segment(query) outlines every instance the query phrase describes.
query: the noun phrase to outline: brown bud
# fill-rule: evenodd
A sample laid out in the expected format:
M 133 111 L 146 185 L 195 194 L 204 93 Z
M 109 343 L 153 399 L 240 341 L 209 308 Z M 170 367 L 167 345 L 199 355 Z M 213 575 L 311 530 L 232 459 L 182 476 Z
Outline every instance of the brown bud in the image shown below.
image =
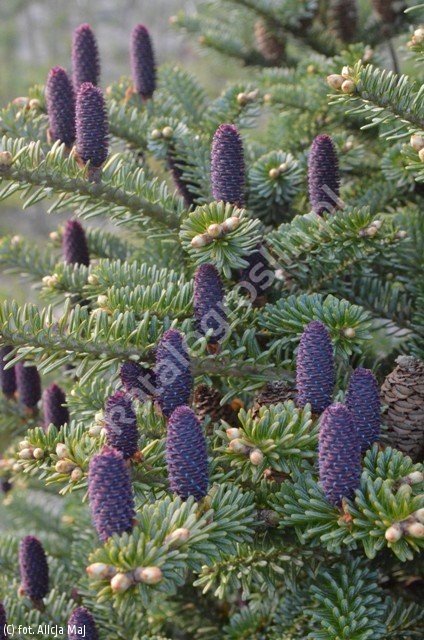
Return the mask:
M 214 224 L 209 225 L 207 231 L 208 235 L 212 238 L 215 239 L 219 237 L 223 234 L 223 230 L 221 225 L 216 223 L 212 223 Z
M 336 90 L 340 90 L 345 79 L 342 75 L 336 74 L 332 74 L 328 76 L 327 77 L 327 84 L 332 88 Z
M 263 463 L 264 457 L 262 452 L 258 449 L 253 449 L 250 453 L 249 457 L 251 462 L 253 466 L 258 466 Z
M 43 457 L 44 459 L 44 450 L 41 448 L 35 448 L 33 452 L 33 457 L 38 460 L 41 460 Z
M 140 567 L 134 570 L 134 578 L 136 582 L 142 582 L 146 584 L 153 585 L 158 583 L 162 579 L 163 575 L 161 569 L 158 567 L 151 566 L 153 567 Z
M 410 140 L 410 144 L 412 148 L 418 152 L 422 149 L 424 148 L 424 137 L 421 135 L 416 133 L 411 136 Z
M 55 468 L 56 472 L 57 472 L 61 474 L 69 474 L 72 472 L 76 465 L 72 462 L 68 460 L 60 460 L 56 463 Z
M 110 579 L 115 576 L 116 572 L 116 568 L 110 565 L 103 563 L 93 563 L 86 568 L 86 572 L 90 578 L 99 579 Z
M 123 593 L 129 589 L 134 583 L 133 578 L 128 574 L 122 573 L 118 573 L 112 577 L 110 584 L 111 588 L 114 593 Z
M 250 450 L 250 448 L 238 438 L 237 438 L 229 442 L 229 447 L 233 453 L 240 454 L 247 454 Z
M 356 86 L 355 84 L 352 80 L 348 79 L 343 82 L 341 89 L 344 93 L 351 94 L 355 93 L 356 91 Z
M 221 227 L 224 233 L 229 233 L 237 229 L 240 223 L 240 218 L 236 216 L 232 216 L 222 222 Z
M 6 167 L 11 166 L 13 161 L 13 157 L 11 153 L 8 151 L 1 151 L 0 154 L 0 167 Z
M 212 242 L 214 240 L 209 235 L 205 233 L 206 234 L 200 234 L 195 236 L 191 241 L 191 246 L 195 248 L 200 248 L 206 246 Z

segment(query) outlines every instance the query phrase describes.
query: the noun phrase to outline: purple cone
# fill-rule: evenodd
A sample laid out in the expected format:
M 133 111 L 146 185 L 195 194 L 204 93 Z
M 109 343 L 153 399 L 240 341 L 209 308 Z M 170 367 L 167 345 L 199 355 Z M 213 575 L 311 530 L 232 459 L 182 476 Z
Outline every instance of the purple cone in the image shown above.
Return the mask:
M 46 89 L 47 108 L 49 119 L 49 133 L 52 141 L 59 140 L 69 147 L 73 145 L 75 138 L 75 97 L 72 83 L 65 70 L 61 66 L 56 66 L 50 70 L 47 78 Z
M 62 238 L 62 249 L 64 261 L 68 264 L 79 264 L 87 266 L 89 265 L 89 252 L 85 233 L 81 224 L 76 220 L 72 219 L 67 221 Z
M 114 534 L 130 533 L 133 528 L 133 521 L 135 516 L 133 491 L 128 469 L 121 452 L 106 445 L 99 454 L 92 457 L 89 464 L 88 483 L 88 489 L 89 501 L 93 524 L 101 541 L 104 542 Z
M 46 596 L 49 590 L 49 573 L 46 555 L 43 547 L 40 541 L 35 537 L 29 535 L 22 539 L 19 548 L 19 562 L 21 582 L 22 589 L 27 597 L 34 602 L 39 602 Z
M 0 640 L 5 640 L 9 637 L 6 631 L 7 621 L 5 609 L 3 604 L 0 601 Z
M 297 407 L 304 407 L 307 403 L 311 404 L 313 413 L 319 414 L 331 404 L 335 380 L 335 372 L 333 350 L 330 334 L 324 324 L 319 321 L 312 321 L 306 327 L 301 337 L 297 357 L 296 373 Z
M 52 424 L 58 428 L 69 422 L 69 413 L 67 407 L 65 406 L 66 402 L 66 396 L 63 390 L 56 384 L 52 383 L 45 390 L 42 396 L 42 403 L 44 419 L 44 430 L 47 430 L 50 424 Z
M 138 436 L 136 415 L 133 408 L 131 398 L 123 391 L 119 391 L 107 398 L 105 409 L 105 427 L 107 434 L 108 444 L 122 453 L 125 460 L 133 457 L 138 450 Z
M 131 35 L 130 52 L 132 75 L 135 90 L 145 99 L 151 98 L 156 87 L 156 73 L 155 58 L 150 36 L 146 27 L 141 24 L 137 24 L 133 30 Z
M 198 501 L 206 495 L 208 488 L 208 465 L 206 441 L 199 422 L 194 412 L 188 406 L 180 406 L 172 414 L 168 422 L 166 442 L 166 457 L 169 480 L 172 491 L 185 500 L 191 495 Z
M 375 442 L 379 439 L 381 420 L 381 412 L 380 395 L 378 383 L 374 375 L 371 370 L 363 368 L 357 368 L 352 374 L 346 396 L 345 403 L 351 414 L 361 442 L 361 451 L 364 453 Z
M 318 459 L 319 463 L 319 478 L 327 498 L 334 506 L 340 506 L 343 498 L 353 498 L 355 490 L 359 485 L 361 472 L 360 440 L 357 431 L 354 426 L 353 418 L 346 406 L 342 404 L 333 404 L 326 409 L 321 418 L 319 437 Z
M 106 161 L 108 154 L 108 123 L 105 103 L 102 91 L 91 83 L 87 82 L 80 86 L 77 94 L 76 103 L 76 150 L 80 159 L 85 163 L 90 162 L 91 166 L 98 169 Z
M 5 396 L 9 398 L 13 397 L 16 390 L 16 378 L 15 367 L 7 369 L 4 368 L 6 363 L 5 358 L 13 349 L 13 347 L 7 345 L 0 348 L 0 379 L 2 391 Z
M 245 283 L 244 286 L 248 291 L 252 298 L 252 302 L 254 302 L 256 297 L 265 296 L 275 278 L 274 271 L 270 267 L 264 254 L 260 250 L 262 245 L 257 245 L 254 251 L 247 256 L 244 256 L 248 263 L 247 267 L 241 271 L 239 281 L 241 283 Z
M 172 176 L 174 183 L 179 195 L 183 198 L 186 207 L 189 208 L 195 204 L 195 197 L 189 188 L 190 184 L 185 180 L 182 166 L 188 165 L 185 161 L 176 157 L 174 150 L 170 148 L 167 157 L 167 164 Z
M 21 361 L 15 366 L 16 374 L 17 388 L 19 399 L 24 406 L 30 408 L 35 408 L 41 397 L 41 382 L 37 367 L 33 365 L 25 366 L 25 363 Z
M 340 182 L 338 166 L 338 160 L 334 144 L 330 136 L 322 134 L 315 138 L 310 149 L 308 163 L 308 179 L 310 200 L 313 211 L 321 216 L 324 212 L 333 212 L 336 207 L 339 196 L 339 188 Z
M 193 382 L 190 363 L 190 359 L 183 342 L 183 335 L 179 332 L 173 329 L 169 329 L 163 334 L 162 338 L 157 347 L 155 371 L 157 388 L 156 395 L 160 408 L 165 416 L 169 417 L 176 407 L 189 403 Z
M 68 620 L 68 640 L 78 640 L 83 637 L 86 640 L 98 640 L 98 634 L 94 618 L 90 612 L 86 608 L 81 606 L 73 610 Z
M 96 39 L 93 31 L 90 25 L 86 24 L 82 24 L 73 31 L 72 53 L 73 82 L 76 92 L 83 83 L 89 82 L 96 86 L 99 83 L 100 73 L 100 66 L 98 49 Z
M 196 327 L 200 334 L 204 336 L 208 330 L 212 329 L 213 333 L 208 340 L 211 344 L 215 344 L 219 342 L 224 338 L 229 327 L 224 304 L 224 289 L 218 272 L 214 265 L 210 264 L 203 264 L 197 268 L 194 279 L 194 314 L 196 322 Z
M 120 378 L 126 392 L 134 399 L 139 399 L 140 401 L 144 401 L 149 397 L 155 395 L 155 374 L 151 369 L 145 368 L 138 364 L 139 363 L 129 361 L 122 364 L 120 371 Z
M 212 143 L 211 158 L 211 178 L 213 198 L 217 201 L 221 201 L 242 207 L 245 203 L 245 168 L 243 146 L 240 135 L 236 126 L 231 124 L 221 124 L 215 133 Z

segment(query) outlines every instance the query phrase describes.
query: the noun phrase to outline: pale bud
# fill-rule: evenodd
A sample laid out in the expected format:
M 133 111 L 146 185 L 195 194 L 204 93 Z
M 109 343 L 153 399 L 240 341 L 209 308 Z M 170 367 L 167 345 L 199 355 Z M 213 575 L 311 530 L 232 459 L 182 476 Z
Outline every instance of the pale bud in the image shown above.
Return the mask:
M 423 162 L 424 162 L 424 148 L 420 150 L 418 154 L 419 156 L 420 161 Z
M 237 229 L 240 223 L 240 218 L 236 216 L 231 216 L 231 217 L 223 221 L 221 225 L 222 229 L 223 229 L 224 233 L 229 233 Z
M 343 332 L 344 336 L 348 338 L 353 338 L 356 336 L 356 332 L 354 328 L 350 327 L 347 327 Z
M 424 28 L 422 27 L 418 27 L 414 32 L 414 44 L 420 44 L 423 42 L 424 38 Z
M 344 66 L 343 66 L 341 74 L 345 79 L 349 78 L 351 74 L 351 68 L 350 70 L 349 66 L 346 65 Z
M 327 77 L 327 84 L 332 88 L 336 90 L 340 90 L 345 79 L 344 79 L 342 75 L 336 74 L 332 74 L 328 76 Z
M 412 148 L 418 152 L 422 149 L 424 148 L 424 138 L 422 135 L 418 134 L 413 134 L 410 139 L 410 144 Z
M 12 469 L 13 472 L 16 473 L 20 472 L 22 469 L 22 465 L 17 462 L 13 464 Z
M 52 231 L 51 233 L 50 231 L 49 237 L 51 241 L 56 243 L 60 241 L 60 236 L 58 232 L 56 231 Z
M 132 578 L 127 574 L 122 573 L 118 573 L 111 578 L 110 584 L 112 591 L 116 593 L 123 593 L 129 589 L 134 583 Z
M 39 109 L 40 105 L 40 101 L 37 99 L 31 99 L 29 102 L 29 108 L 32 109 Z
M 63 443 L 58 443 L 56 446 L 56 455 L 61 459 L 65 458 L 69 456 L 69 450 L 67 446 Z
M 280 173 L 287 171 L 288 167 L 289 169 L 289 164 L 287 162 L 283 162 L 285 163 L 280 164 L 278 168 L 278 169 Z
M 229 440 L 233 440 L 240 437 L 241 433 L 239 429 L 237 428 L 228 428 L 227 430 L 226 428 L 226 433 Z
M 82 469 L 78 467 L 77 467 L 72 470 L 72 472 L 70 478 L 72 482 L 77 482 L 82 479 L 83 475 L 84 475 Z
M 161 580 L 163 576 L 161 569 L 158 567 L 151 566 L 153 567 L 139 567 L 134 570 L 134 577 L 135 581 L 140 582 L 151 585 L 157 584 Z
M 399 523 L 395 523 L 388 528 L 385 533 L 385 537 L 388 542 L 397 542 L 402 536 L 402 531 L 401 527 Z
M 272 102 L 272 94 L 268 93 L 266 93 L 265 95 L 264 93 L 263 99 L 264 103 L 269 104 Z
M 247 97 L 249 101 L 254 101 L 258 98 L 259 94 L 259 90 L 257 89 L 256 89 L 249 92 L 248 91 Z
M 344 93 L 351 94 L 355 93 L 356 91 L 356 87 L 355 83 L 351 80 L 345 80 L 342 85 L 341 89 Z
M 207 234 L 199 234 L 194 237 L 191 241 L 191 246 L 195 248 L 200 248 L 205 246 L 211 243 L 213 239 Z
M 162 136 L 161 130 L 155 129 L 151 132 L 151 138 L 154 140 L 160 139 Z
M 279 177 L 280 173 L 279 169 L 277 168 L 271 168 L 268 174 L 271 179 L 275 179 Z
M 98 424 L 91 427 L 90 427 L 88 431 L 88 435 L 91 437 L 97 437 L 101 434 L 103 426 Z
M 221 236 L 223 230 L 221 225 L 216 223 L 214 223 L 208 226 L 207 232 L 211 238 L 217 238 Z
M 44 456 L 44 450 L 40 448 L 35 448 L 33 452 L 33 457 L 38 460 L 41 460 Z
M 380 229 L 383 223 L 379 220 L 374 220 L 371 226 L 375 227 L 376 229 Z
M 97 305 L 98 303 L 99 307 L 103 307 L 107 305 L 108 301 L 108 297 L 105 295 L 99 295 L 97 299 Z
M 376 226 L 372 225 L 366 229 L 365 232 L 366 236 L 370 237 L 374 237 L 378 232 L 378 228 Z
M 408 234 L 407 233 L 405 230 L 401 230 L 397 232 L 396 236 L 397 238 L 402 239 L 406 238 Z
M 230 444 L 229 442 L 229 447 L 233 453 L 240 454 L 246 454 L 249 452 L 250 448 L 238 438 L 231 440 Z
M 413 513 L 413 517 L 418 521 L 424 524 L 424 508 L 422 508 Z
M 97 285 L 99 284 L 99 280 L 98 276 L 94 274 L 90 274 L 87 279 L 87 282 L 91 285 Z
M 162 135 L 163 137 L 168 139 L 172 138 L 172 137 L 174 133 L 173 129 L 169 126 L 167 126 L 162 129 Z
M 20 459 L 24 460 L 28 460 L 33 459 L 33 450 L 29 448 L 28 448 L 20 451 L 19 456 Z
M 419 538 L 423 538 L 424 536 L 424 524 L 423 524 L 419 522 L 413 522 L 407 526 L 405 530 L 405 534 L 414 537 Z
M 71 473 L 73 469 L 74 469 L 76 465 L 70 461 L 68 460 L 59 460 L 55 465 L 55 469 L 57 473 L 64 474 L 66 475 Z
M 406 476 L 403 481 L 405 481 L 412 485 L 417 484 L 418 484 L 424 481 L 424 473 L 421 471 L 414 471 Z
M 110 565 L 103 563 L 94 563 L 85 568 L 87 573 L 90 578 L 99 579 L 110 579 L 116 575 L 116 568 Z
M 11 166 L 13 161 L 13 157 L 11 153 L 8 151 L 1 151 L 0 154 L 0 166 L 6 167 Z
M 19 445 L 18 445 L 21 450 L 24 449 L 26 449 L 30 447 L 30 444 L 28 440 L 23 440 L 19 442 Z
M 241 106 L 245 106 L 248 102 L 249 101 L 248 97 L 246 93 L 245 93 L 242 92 L 238 94 L 236 100 L 237 98 L 237 103 Z
M 264 457 L 262 452 L 258 449 L 253 449 L 250 453 L 249 455 L 250 461 L 252 465 L 257 466 L 263 463 Z

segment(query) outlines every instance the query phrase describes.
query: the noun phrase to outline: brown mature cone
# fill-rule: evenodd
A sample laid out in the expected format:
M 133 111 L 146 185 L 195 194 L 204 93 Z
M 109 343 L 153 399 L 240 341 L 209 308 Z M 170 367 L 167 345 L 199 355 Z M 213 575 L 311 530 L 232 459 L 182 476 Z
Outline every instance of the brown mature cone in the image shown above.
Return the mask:
M 258 19 L 255 24 L 254 31 L 256 46 L 258 50 L 268 62 L 277 65 L 283 61 L 285 56 L 286 40 L 285 35 L 281 28 L 275 26 L 269 21 L 262 19 Z
M 411 356 L 399 356 L 396 361 L 398 366 L 387 376 L 381 388 L 381 399 L 383 404 L 388 406 L 385 410 L 383 419 L 388 428 L 388 436 L 389 444 L 411 457 L 414 462 L 421 461 L 424 450 L 424 362 Z
M 218 422 L 222 419 L 231 425 L 238 424 L 237 415 L 238 411 L 237 407 L 229 404 L 219 405 L 222 398 L 221 393 L 216 389 L 205 384 L 199 384 L 194 391 L 193 402 L 196 414 L 199 419 L 202 420 L 208 415 L 212 422 Z
M 296 390 L 285 381 L 272 381 L 267 383 L 255 399 L 252 409 L 252 416 L 255 417 L 258 415 L 260 407 L 270 405 L 272 405 L 285 402 L 287 400 L 295 400 L 296 394 Z
M 332 29 L 337 37 L 344 42 L 350 42 L 354 41 L 357 34 L 358 20 L 358 13 L 357 0 L 332 0 L 330 6 L 330 22 Z

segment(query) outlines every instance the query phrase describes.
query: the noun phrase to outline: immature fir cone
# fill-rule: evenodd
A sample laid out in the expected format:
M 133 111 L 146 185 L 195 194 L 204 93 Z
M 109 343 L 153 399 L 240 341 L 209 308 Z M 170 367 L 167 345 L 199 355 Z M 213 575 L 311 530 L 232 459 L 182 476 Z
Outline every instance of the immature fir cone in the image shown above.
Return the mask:
M 357 0 L 332 0 L 330 7 L 330 22 L 333 30 L 337 36 L 344 42 L 351 42 L 355 40 L 358 24 L 358 13 Z
M 125 391 L 134 399 L 139 399 L 140 401 L 144 401 L 155 394 L 155 375 L 153 370 L 143 367 L 135 362 L 129 361 L 122 364 L 120 371 L 120 378 Z
M 283 30 L 271 22 L 264 19 L 258 19 L 254 26 L 255 43 L 258 50 L 267 61 L 275 65 L 279 64 L 285 59 L 286 39 Z
M 90 612 L 84 607 L 75 608 L 68 619 L 68 640 L 78 640 L 81 638 L 85 638 L 85 640 L 98 640 L 98 634 L 94 618 Z M 81 629 L 83 633 L 79 633 Z
M 327 499 L 335 506 L 340 506 L 343 498 L 352 498 L 356 489 L 359 485 L 361 472 L 360 440 L 351 415 L 347 407 L 341 404 L 335 404 L 328 407 L 322 415 L 320 424 L 318 456 L 320 481 Z
M 239 283 L 243 283 L 251 299 L 252 304 L 259 306 L 264 303 L 265 297 L 275 277 L 273 272 L 270 268 L 267 259 L 261 250 L 261 246 L 259 243 L 252 252 L 243 258 L 248 262 L 248 266 L 241 270 L 239 278 Z
M 115 533 L 120 535 L 125 532 L 131 532 L 135 515 L 133 492 L 128 469 L 121 452 L 106 445 L 99 454 L 92 457 L 89 464 L 88 481 L 88 491 L 90 508 L 93 524 L 101 541 L 104 542 Z
M 107 158 L 108 154 L 108 123 L 105 103 L 103 95 L 100 89 L 94 86 L 92 83 L 86 82 L 80 86 L 76 100 L 76 150 L 79 157 L 84 163 L 90 162 L 91 166 L 95 168 L 100 168 Z
M 399 356 L 396 361 L 397 366 L 386 378 L 381 388 L 381 398 L 382 404 L 387 406 L 384 413 L 383 421 L 388 427 L 388 438 L 390 445 L 410 456 L 414 462 L 422 461 L 424 457 L 424 362 L 411 356 Z
M 89 266 L 89 252 L 85 233 L 81 224 L 76 220 L 67 220 L 62 239 L 62 250 L 64 261 L 68 264 L 77 264 Z
M 322 134 L 315 138 L 310 149 L 308 164 L 308 180 L 310 201 L 313 209 L 317 214 L 321 215 L 326 211 L 333 212 L 337 205 L 339 194 L 339 185 L 340 183 L 338 165 L 338 160 L 334 144 L 330 136 Z
M 25 366 L 25 363 L 21 361 L 15 366 L 16 374 L 17 390 L 19 399 L 24 406 L 32 409 L 36 406 L 41 397 L 41 382 L 37 367 L 33 365 Z
M 66 402 L 66 396 L 63 390 L 56 384 L 52 383 L 45 390 L 42 396 L 42 402 L 44 421 L 44 428 L 46 431 L 51 423 L 58 428 L 69 422 L 69 413 L 67 407 L 65 406 Z
M 0 601 L 0 640 L 7 640 L 8 636 L 6 632 L 7 619 L 5 610 L 4 606 Z
M 71 147 L 75 141 L 76 132 L 75 129 L 75 97 L 72 83 L 65 70 L 61 66 L 56 66 L 50 70 L 47 80 L 46 87 L 47 110 L 49 118 L 49 134 L 52 141 L 58 140 L 66 144 L 66 146 Z
M 145 99 L 151 98 L 156 88 L 156 71 L 155 58 L 150 36 L 146 27 L 142 24 L 138 24 L 133 30 L 131 36 L 130 51 L 132 75 L 135 90 Z
M 213 333 L 208 339 L 209 343 L 216 344 L 224 338 L 228 329 L 228 322 L 224 305 L 224 290 L 221 279 L 217 270 L 213 264 L 202 264 L 197 269 L 194 278 L 194 314 L 196 322 L 196 327 L 199 333 L 204 336 L 208 330 L 212 329 Z
M 184 500 L 191 495 L 198 501 L 206 495 L 208 488 L 208 467 L 206 441 L 201 429 L 200 423 L 193 411 L 188 406 L 180 406 L 172 414 L 168 422 L 166 441 L 166 459 L 171 490 Z
M 155 371 L 157 388 L 156 395 L 158 403 L 164 415 L 168 418 L 176 408 L 189 402 L 193 383 L 189 356 L 183 342 L 183 335 L 179 332 L 173 329 L 169 329 L 163 335 L 158 345 L 156 352 L 156 360 Z
M 379 439 L 381 422 L 381 410 L 379 386 L 375 377 L 371 370 L 363 368 L 356 368 L 352 374 L 345 399 L 345 403 L 351 414 L 361 442 L 361 452 L 364 453 Z
M 41 543 L 36 537 L 29 535 L 22 539 L 19 548 L 19 562 L 21 582 L 22 589 L 27 597 L 34 602 L 40 602 L 47 594 L 49 590 L 49 574 L 47 560 L 45 552 Z
M 217 201 L 221 201 L 242 207 L 245 203 L 245 170 L 244 155 L 242 141 L 236 126 L 231 124 L 223 124 L 218 127 L 213 139 L 211 154 L 211 178 L 213 198 Z
M 81 24 L 73 33 L 72 56 L 73 82 L 76 92 L 82 84 L 88 82 L 97 85 L 100 77 L 100 66 L 98 49 L 96 39 L 92 28 L 87 24 Z
M 269 381 L 266 385 L 260 392 L 255 399 L 252 409 L 252 416 L 257 416 L 261 407 L 283 403 L 288 400 L 292 400 L 295 401 L 296 395 L 296 391 L 291 385 L 284 381 L 280 380 L 281 381 Z
M 124 391 L 119 391 L 108 397 L 106 402 L 104 418 L 108 444 L 118 450 L 122 452 L 124 459 L 128 459 L 134 456 L 138 449 L 138 435 L 136 415 L 133 408 L 131 398 Z
M 330 334 L 324 324 L 319 321 L 312 321 L 306 327 L 301 337 L 297 356 L 296 373 L 296 379 L 297 397 L 296 402 L 298 407 L 304 407 L 307 403 L 311 404 L 313 413 L 319 414 L 331 404 L 335 380 L 335 372 L 333 350 Z
M 195 204 L 195 197 L 189 188 L 189 183 L 185 181 L 182 167 L 187 164 L 187 163 L 175 156 L 175 153 L 171 147 L 167 156 L 167 163 L 173 179 L 176 188 L 179 194 L 183 199 L 186 207 L 189 208 Z
M 0 378 L 1 388 L 3 393 L 7 398 L 11 398 L 14 396 L 16 389 L 16 378 L 15 367 L 5 369 L 6 361 L 5 363 L 5 358 L 13 349 L 13 347 L 7 345 L 0 348 Z

